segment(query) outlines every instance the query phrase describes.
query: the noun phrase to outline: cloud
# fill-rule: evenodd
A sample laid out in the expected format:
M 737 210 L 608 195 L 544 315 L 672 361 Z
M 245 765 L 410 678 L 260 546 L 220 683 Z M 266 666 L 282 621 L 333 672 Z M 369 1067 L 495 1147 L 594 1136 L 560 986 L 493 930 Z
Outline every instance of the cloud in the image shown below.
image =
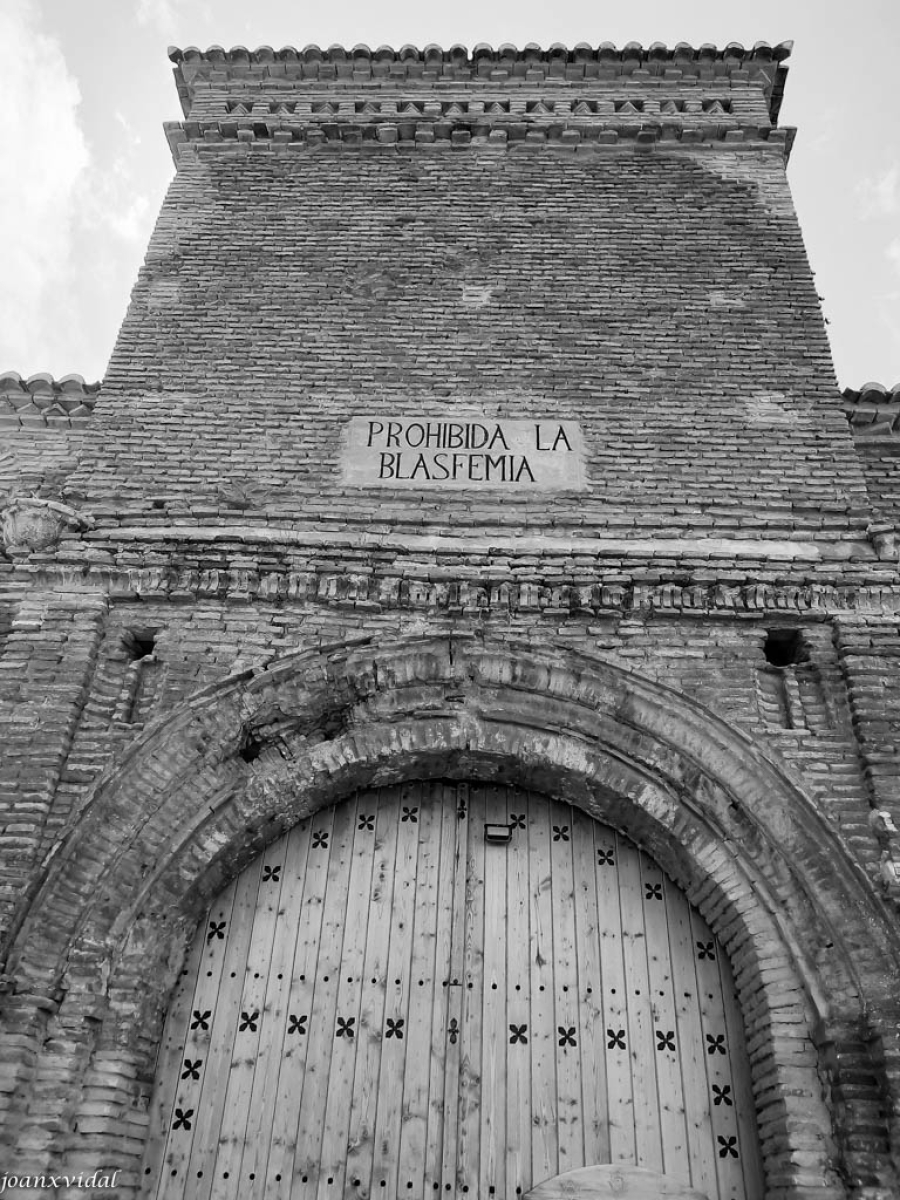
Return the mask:
M 167 36 L 174 36 L 174 26 L 189 16 L 196 23 L 199 19 L 211 23 L 213 19 L 211 6 L 205 3 L 199 4 L 194 0 L 142 0 L 138 0 L 137 19 L 139 24 L 155 26 L 160 33 Z
M 865 218 L 900 215 L 900 164 L 894 163 L 880 174 L 862 181 L 855 189 L 860 202 L 861 215 Z
M 21 132 L 7 150 L 7 169 L 0 173 L 0 231 L 7 284 L 0 292 L 0 366 L 13 368 L 37 338 L 55 288 L 61 287 L 67 272 L 71 250 L 73 199 L 89 163 L 89 151 L 77 116 L 81 95 L 57 42 L 38 29 L 35 6 L 27 0 L 12 0 L 0 14 L 0 45 L 4 45 L 4 92 L 8 126 Z
M 894 238 L 888 245 L 885 252 L 889 263 L 896 273 L 900 276 L 900 238 Z

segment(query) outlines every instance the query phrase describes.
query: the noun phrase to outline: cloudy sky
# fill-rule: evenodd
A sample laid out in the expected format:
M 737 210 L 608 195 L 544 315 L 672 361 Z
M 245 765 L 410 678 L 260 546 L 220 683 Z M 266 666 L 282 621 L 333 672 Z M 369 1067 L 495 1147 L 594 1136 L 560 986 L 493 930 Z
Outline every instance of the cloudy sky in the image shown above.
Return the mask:
M 680 0 L 645 0 L 633 6 L 586 0 L 492 0 L 457 0 L 453 5 L 426 5 L 412 0 L 348 1 L 333 5 L 297 0 L 105 0 L 0 0 L 7 136 L 0 173 L 0 252 L 5 278 L 0 293 L 0 369 L 102 378 L 155 217 L 174 169 L 160 124 L 181 117 L 166 46 L 352 44 L 542 43 L 715 43 L 795 40 L 781 123 L 800 127 L 788 174 L 827 319 L 838 381 L 843 388 L 874 380 L 890 385 L 900 380 L 900 136 L 896 66 L 900 44 L 899 0 Z

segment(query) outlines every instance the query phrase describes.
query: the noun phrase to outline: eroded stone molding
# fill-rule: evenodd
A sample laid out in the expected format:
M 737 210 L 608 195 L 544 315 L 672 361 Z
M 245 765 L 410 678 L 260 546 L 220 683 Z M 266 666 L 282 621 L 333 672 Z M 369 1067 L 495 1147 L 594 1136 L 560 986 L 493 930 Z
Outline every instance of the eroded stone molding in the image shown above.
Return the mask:
M 123 1197 L 137 1194 L 137 1156 L 146 1128 L 147 1089 L 166 1000 L 197 919 L 221 887 L 296 821 L 360 788 L 437 775 L 513 782 L 566 799 L 633 837 L 682 885 L 730 952 L 743 1008 L 767 1165 L 770 1198 L 847 1196 L 833 1168 L 860 1176 L 850 1128 L 836 1153 L 810 1038 L 823 1048 L 852 1036 L 861 1045 L 892 1007 L 892 980 L 860 982 L 848 946 L 867 943 L 889 963 L 900 949 L 886 910 L 816 805 L 751 740 L 686 697 L 612 665 L 564 650 L 536 653 L 529 647 L 455 636 L 376 645 L 366 640 L 305 651 L 208 688 L 137 740 L 119 763 L 104 774 L 62 846 L 48 861 L 8 960 L 16 991 L 4 1000 L 11 1029 L 41 1035 L 28 1063 L 3 1063 L 0 1071 L 37 1094 L 50 1082 L 66 1091 L 70 1124 L 45 1128 L 39 1108 L 21 1107 L 22 1138 L 39 1147 L 48 1164 L 73 1161 L 101 1136 L 111 1155 L 103 1168 L 123 1170 Z M 896 1184 L 884 1155 L 868 1176 Z M 830 1068 L 836 1088 L 846 1066 L 839 1047 Z M 102 1091 L 108 1107 L 98 1116 L 94 1101 Z

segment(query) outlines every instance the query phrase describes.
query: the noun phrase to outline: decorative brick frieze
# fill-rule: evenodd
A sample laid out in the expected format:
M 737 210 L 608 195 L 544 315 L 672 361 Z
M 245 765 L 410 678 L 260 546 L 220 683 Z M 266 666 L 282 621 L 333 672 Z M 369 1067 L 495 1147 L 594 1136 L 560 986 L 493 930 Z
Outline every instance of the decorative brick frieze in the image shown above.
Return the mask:
M 350 570 L 265 571 L 254 568 L 184 568 L 173 565 L 116 569 L 88 564 L 35 567 L 33 585 L 69 591 L 98 588 L 117 601 L 139 598 L 181 601 L 193 598 L 219 598 L 238 603 L 267 602 L 309 603 L 360 611 L 418 611 L 460 613 L 542 613 L 572 617 L 632 612 L 675 612 L 691 614 L 808 614 L 821 618 L 844 613 L 900 613 L 900 585 L 796 584 L 725 580 L 688 584 L 662 581 L 651 584 L 622 579 L 621 572 L 607 582 L 602 577 L 569 582 L 549 581 L 528 571 L 530 578 L 496 580 L 468 577 L 433 579 L 416 574 L 398 575 Z

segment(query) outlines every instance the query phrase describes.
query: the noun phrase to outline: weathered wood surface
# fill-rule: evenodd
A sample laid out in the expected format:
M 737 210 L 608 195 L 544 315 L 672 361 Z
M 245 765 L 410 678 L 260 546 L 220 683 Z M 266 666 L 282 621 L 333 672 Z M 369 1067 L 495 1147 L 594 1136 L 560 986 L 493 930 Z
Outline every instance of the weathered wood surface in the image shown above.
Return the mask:
M 626 1200 L 709 1200 L 706 1194 L 652 1171 L 625 1165 L 603 1165 L 584 1168 L 562 1174 L 537 1186 L 525 1196 L 523 1200 L 601 1200 L 612 1197 L 622 1197 Z
M 525 1195 L 709 1196 L 709 1200 L 759 1200 L 763 1192 L 746 1054 L 729 966 L 708 928 L 675 885 L 635 845 L 571 807 L 507 787 L 429 781 L 363 793 L 302 823 L 265 851 L 216 902 L 200 929 L 172 1002 L 160 1054 L 147 1163 L 149 1194 L 161 1200 L 329 1200 L 439 1196 L 453 1200 L 514 1200 Z M 637 1191 L 651 1178 L 697 1191 Z M 511 828 L 508 841 L 486 839 L 485 823 Z M 594 1170 L 611 1161 L 619 1173 Z

